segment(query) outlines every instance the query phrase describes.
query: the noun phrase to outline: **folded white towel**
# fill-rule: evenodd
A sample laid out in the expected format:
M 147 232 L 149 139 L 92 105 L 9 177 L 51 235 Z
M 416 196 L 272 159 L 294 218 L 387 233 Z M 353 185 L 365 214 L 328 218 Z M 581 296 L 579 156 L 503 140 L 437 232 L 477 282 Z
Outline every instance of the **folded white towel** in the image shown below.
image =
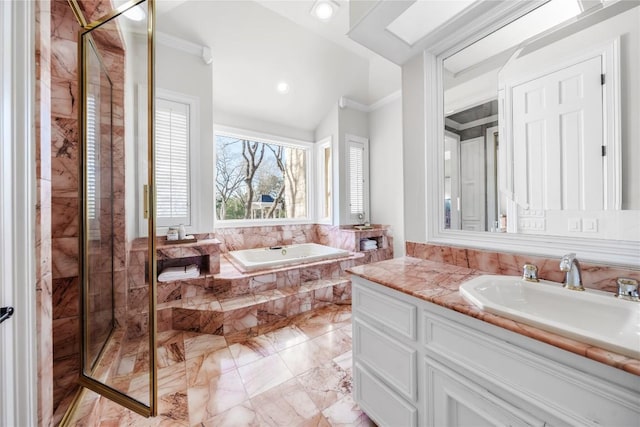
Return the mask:
M 375 241 L 362 241 L 360 246 L 361 248 L 361 250 L 366 250 L 377 249 L 377 242 Z
M 197 264 L 192 264 L 187 266 L 171 267 L 165 268 L 158 277 L 158 281 L 163 282 L 186 279 L 196 278 L 200 275 L 199 268 Z

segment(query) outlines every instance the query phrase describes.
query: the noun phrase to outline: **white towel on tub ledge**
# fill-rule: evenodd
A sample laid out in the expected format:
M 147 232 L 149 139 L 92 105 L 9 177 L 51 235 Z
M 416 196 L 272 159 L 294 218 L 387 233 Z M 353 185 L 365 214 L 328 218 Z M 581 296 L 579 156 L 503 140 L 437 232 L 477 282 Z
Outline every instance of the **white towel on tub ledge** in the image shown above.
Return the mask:
M 163 282 L 179 280 L 187 279 L 196 278 L 200 275 L 199 268 L 197 264 L 186 265 L 188 266 L 169 267 L 165 268 L 158 277 L 158 281 Z

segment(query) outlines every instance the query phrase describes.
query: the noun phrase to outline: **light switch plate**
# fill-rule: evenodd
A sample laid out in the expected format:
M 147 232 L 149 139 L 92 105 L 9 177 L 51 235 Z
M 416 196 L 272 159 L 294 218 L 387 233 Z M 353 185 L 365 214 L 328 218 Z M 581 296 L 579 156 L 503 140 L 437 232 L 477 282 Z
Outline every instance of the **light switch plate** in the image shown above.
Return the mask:
M 582 229 L 581 218 L 569 218 L 568 221 L 568 231 L 571 232 L 578 232 L 582 231 Z
M 583 231 L 586 232 L 597 232 L 598 230 L 598 220 L 595 218 L 583 218 L 582 221 Z

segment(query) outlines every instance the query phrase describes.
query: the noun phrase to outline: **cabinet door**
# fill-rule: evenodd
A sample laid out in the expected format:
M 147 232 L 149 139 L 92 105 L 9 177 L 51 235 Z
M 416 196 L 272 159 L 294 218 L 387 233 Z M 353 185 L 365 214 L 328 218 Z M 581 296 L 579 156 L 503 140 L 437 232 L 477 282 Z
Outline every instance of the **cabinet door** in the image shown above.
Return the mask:
M 548 424 L 513 406 L 487 390 L 458 375 L 432 359 L 426 358 L 425 363 L 426 391 L 426 424 L 432 426 L 465 427 L 507 426 L 548 426 Z
M 354 365 L 354 397 L 356 402 L 378 425 L 394 427 L 413 427 L 417 426 L 418 410 L 412 405 L 396 394 L 397 393 L 379 380 L 364 366 L 356 362 Z

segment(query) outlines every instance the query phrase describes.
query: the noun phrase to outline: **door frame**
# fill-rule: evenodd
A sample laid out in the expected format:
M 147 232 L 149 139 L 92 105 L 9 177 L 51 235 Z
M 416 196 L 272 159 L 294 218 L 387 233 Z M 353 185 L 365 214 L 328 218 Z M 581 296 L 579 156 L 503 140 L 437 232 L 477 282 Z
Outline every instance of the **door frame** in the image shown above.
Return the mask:
M 0 59 L 0 229 L 2 237 L 0 241 L 0 306 L 11 305 L 16 309 L 14 315 L 0 326 L 0 345 L 4 348 L 0 362 L 0 387 L 4 388 L 0 396 L 0 425 L 37 425 L 37 376 L 35 244 L 35 214 L 36 198 L 34 109 L 35 98 L 35 4 L 31 2 L 10 2 L 0 1 L 0 35 L 3 48 Z

